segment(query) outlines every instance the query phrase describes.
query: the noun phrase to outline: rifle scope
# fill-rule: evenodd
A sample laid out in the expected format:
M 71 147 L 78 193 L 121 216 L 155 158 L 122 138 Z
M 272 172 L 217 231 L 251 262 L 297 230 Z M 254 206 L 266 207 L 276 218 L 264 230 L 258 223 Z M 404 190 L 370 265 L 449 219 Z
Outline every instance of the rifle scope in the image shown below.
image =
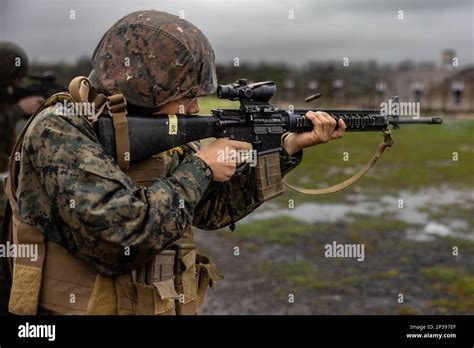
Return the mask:
M 276 92 L 276 84 L 272 81 L 268 81 L 249 84 L 246 79 L 240 79 L 233 84 L 223 85 L 219 85 L 217 90 L 217 94 L 218 98 L 223 99 L 228 99 L 233 101 L 238 100 L 245 101 L 249 101 L 268 102 Z

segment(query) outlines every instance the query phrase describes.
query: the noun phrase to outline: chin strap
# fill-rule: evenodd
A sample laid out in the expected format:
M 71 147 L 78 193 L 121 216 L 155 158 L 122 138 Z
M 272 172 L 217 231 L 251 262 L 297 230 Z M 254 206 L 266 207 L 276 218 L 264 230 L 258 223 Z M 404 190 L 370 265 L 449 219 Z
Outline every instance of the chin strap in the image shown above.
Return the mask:
M 364 166 L 361 170 L 348 179 L 338 184 L 328 187 L 320 189 L 307 189 L 300 187 L 291 185 L 284 181 L 283 182 L 284 186 L 299 193 L 310 195 L 321 195 L 334 193 L 345 189 L 353 184 L 366 174 L 375 164 L 381 157 L 386 148 L 393 146 L 393 141 L 390 130 L 385 130 L 383 133 L 384 140 L 378 147 L 375 154 L 373 156 Z
M 126 100 L 122 94 L 116 94 L 108 97 L 101 93 L 97 93 L 91 85 L 89 79 L 83 76 L 78 76 L 71 81 L 69 85 L 69 93 L 76 102 L 82 102 L 93 103 L 95 108 L 95 114 L 86 116 L 93 125 L 106 110 L 111 117 L 115 133 L 116 153 L 117 163 L 122 170 L 128 170 L 130 161 L 130 146 L 127 117 Z

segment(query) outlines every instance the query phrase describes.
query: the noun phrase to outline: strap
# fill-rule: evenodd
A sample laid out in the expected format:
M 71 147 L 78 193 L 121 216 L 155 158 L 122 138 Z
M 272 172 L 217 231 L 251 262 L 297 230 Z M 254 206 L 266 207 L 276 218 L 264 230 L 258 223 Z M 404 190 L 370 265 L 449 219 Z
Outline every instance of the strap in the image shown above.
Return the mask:
M 393 141 L 391 135 L 390 130 L 385 130 L 383 134 L 384 138 L 383 142 L 379 145 L 376 152 L 369 162 L 367 162 L 361 170 L 354 175 L 348 179 L 338 184 L 328 187 L 320 189 L 306 189 L 298 186 L 294 186 L 287 183 L 283 180 L 283 184 L 288 188 L 300 193 L 308 195 L 321 195 L 333 193 L 340 191 L 352 185 L 368 172 L 375 164 L 381 157 L 386 148 L 393 146 Z
M 118 165 L 123 170 L 128 170 L 130 161 L 126 159 L 126 154 L 130 155 L 130 146 L 128 126 L 126 106 L 126 100 L 122 94 L 117 94 L 107 98 L 107 106 L 109 110 L 109 114 L 112 118 L 115 132 L 116 152 Z
M 125 97 L 121 94 L 117 94 L 107 97 L 103 94 L 97 93 L 91 85 L 89 79 L 83 76 L 79 76 L 70 81 L 69 87 L 69 93 L 76 102 L 85 102 L 94 103 L 95 109 L 94 115 L 89 115 L 88 119 L 93 125 L 103 113 L 106 107 L 108 110 L 108 114 L 112 117 L 115 134 L 116 152 L 117 161 L 119 166 L 122 170 L 128 170 L 130 160 L 126 160 L 126 154 L 130 154 L 130 147 L 126 105 L 127 105 Z
M 70 82 L 68 90 L 73 99 L 79 102 L 85 101 L 89 101 L 89 94 L 94 93 L 96 93 L 90 87 L 90 83 L 86 77 L 82 76 L 77 76 Z
M 94 115 L 88 115 L 89 121 L 93 124 L 97 121 L 98 117 L 102 114 L 106 106 L 107 98 L 104 94 L 97 93 L 91 85 L 89 79 L 83 76 L 79 76 L 70 81 L 68 91 L 69 89 L 69 93 L 76 102 L 86 102 L 93 103 L 95 107 L 95 111 Z

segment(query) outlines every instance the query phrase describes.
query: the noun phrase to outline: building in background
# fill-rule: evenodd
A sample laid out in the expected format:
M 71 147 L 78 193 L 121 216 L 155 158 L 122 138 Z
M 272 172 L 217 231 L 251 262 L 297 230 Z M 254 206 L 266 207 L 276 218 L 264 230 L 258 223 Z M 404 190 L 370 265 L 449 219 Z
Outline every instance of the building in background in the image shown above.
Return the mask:
M 452 71 L 450 75 L 437 83 L 430 86 L 426 93 L 426 98 L 429 104 L 427 108 L 434 110 L 439 110 L 453 112 L 474 112 L 474 67 L 470 67 L 459 70 Z
M 441 58 L 441 66 L 414 67 L 410 69 L 394 71 L 391 75 L 389 81 L 389 95 L 399 95 L 401 101 L 415 102 L 419 101 L 422 109 L 429 110 L 436 110 L 452 112 L 474 112 L 474 66 L 470 66 L 462 68 L 457 68 L 457 58 L 454 50 L 449 49 L 442 51 Z

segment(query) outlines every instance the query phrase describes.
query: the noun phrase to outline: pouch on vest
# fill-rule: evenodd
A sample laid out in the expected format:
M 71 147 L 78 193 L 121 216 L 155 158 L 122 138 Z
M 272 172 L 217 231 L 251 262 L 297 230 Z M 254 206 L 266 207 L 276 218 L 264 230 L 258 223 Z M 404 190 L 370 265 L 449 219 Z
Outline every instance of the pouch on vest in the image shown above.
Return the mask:
M 197 295 L 196 262 L 196 244 L 180 244 L 173 244 L 176 251 L 175 273 L 176 274 L 175 285 L 177 291 L 179 295 L 179 299 L 176 302 L 176 311 L 178 315 L 192 315 L 197 314 Z
M 116 284 L 116 288 L 118 300 L 118 313 L 124 315 L 172 315 L 176 314 L 175 307 L 175 300 L 179 297 L 174 287 L 174 264 L 176 251 L 172 250 L 165 250 L 156 256 L 153 263 L 148 270 L 146 270 L 147 275 L 142 278 L 148 282 L 138 282 L 136 278 L 141 278 L 143 276 L 124 275 L 117 277 Z
M 209 260 L 209 258 L 201 254 L 197 254 L 196 257 L 197 286 L 198 286 L 197 295 L 197 305 L 199 309 L 204 303 L 206 294 L 209 287 L 214 288 L 214 284 L 215 282 L 223 279 L 223 276 L 219 273 L 215 264 Z

